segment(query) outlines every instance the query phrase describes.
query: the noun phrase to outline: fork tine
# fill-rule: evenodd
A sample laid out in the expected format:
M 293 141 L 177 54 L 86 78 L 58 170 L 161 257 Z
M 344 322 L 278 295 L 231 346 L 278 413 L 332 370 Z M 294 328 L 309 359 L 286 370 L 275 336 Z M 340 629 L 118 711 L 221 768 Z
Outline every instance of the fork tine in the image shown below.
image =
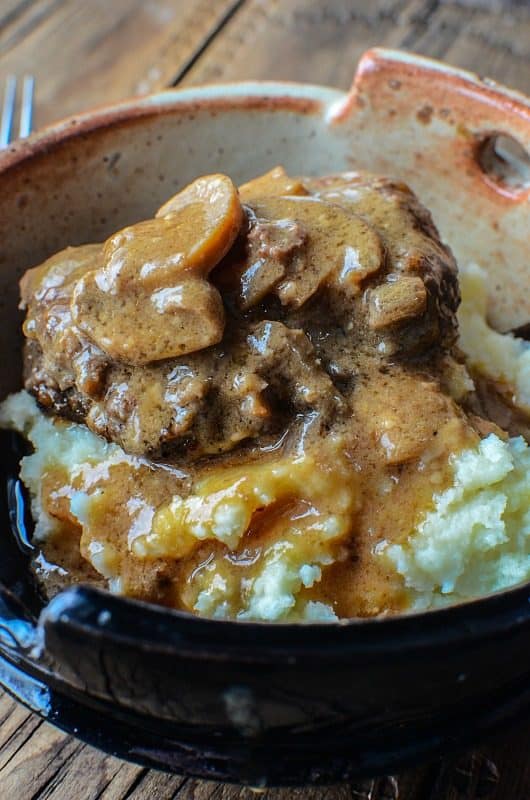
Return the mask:
M 33 102 L 34 82 L 34 76 L 26 75 L 23 80 L 21 104 L 19 130 L 19 138 L 26 138 L 31 133 L 32 125 Z
M 0 125 L 0 149 L 7 147 L 11 139 L 11 134 L 16 98 L 16 77 L 13 75 L 9 75 L 6 80 Z

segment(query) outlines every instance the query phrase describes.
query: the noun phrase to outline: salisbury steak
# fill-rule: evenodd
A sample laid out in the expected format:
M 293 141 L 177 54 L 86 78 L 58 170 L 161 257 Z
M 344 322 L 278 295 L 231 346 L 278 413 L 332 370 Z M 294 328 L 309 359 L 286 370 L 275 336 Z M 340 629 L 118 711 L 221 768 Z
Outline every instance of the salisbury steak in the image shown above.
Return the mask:
M 449 351 L 456 337 L 455 314 L 459 301 L 455 261 L 441 242 L 429 214 L 405 185 L 365 174 L 351 173 L 319 179 L 291 178 L 278 168 L 236 190 L 228 177 L 218 175 L 202 177 L 167 202 L 153 219 L 130 226 L 102 243 L 66 249 L 27 273 L 22 280 L 22 308 L 26 309 L 25 386 L 44 407 L 56 414 L 86 423 L 91 430 L 121 445 L 128 452 L 177 462 L 185 454 L 186 464 L 215 453 L 244 452 L 275 442 L 286 431 L 323 432 L 351 416 L 354 387 L 387 370 L 437 379 L 442 356 Z

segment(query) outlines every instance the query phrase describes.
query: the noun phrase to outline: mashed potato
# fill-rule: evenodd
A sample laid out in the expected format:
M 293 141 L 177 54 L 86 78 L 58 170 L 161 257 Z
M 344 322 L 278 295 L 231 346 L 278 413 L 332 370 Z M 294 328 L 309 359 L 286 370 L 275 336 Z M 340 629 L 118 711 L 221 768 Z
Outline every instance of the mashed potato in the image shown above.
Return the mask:
M 530 343 L 516 337 L 509 333 L 502 334 L 490 327 L 487 321 L 488 292 L 487 287 L 487 274 L 478 264 L 471 264 L 461 270 L 459 275 L 462 300 L 458 315 L 460 337 L 459 344 L 466 355 L 471 366 L 487 377 L 506 387 L 512 397 L 514 404 L 530 412 Z
M 484 595 L 530 579 L 530 449 L 521 437 L 504 441 L 491 433 L 476 449 L 463 451 L 453 461 L 454 478 L 452 486 L 435 497 L 435 507 L 424 518 L 403 545 L 388 546 L 386 553 L 411 590 L 411 606 L 418 608 L 426 608 Z
M 322 471 L 309 459 L 302 457 L 291 462 L 222 472 L 222 486 L 215 476 L 204 479 L 187 499 L 176 497 L 143 517 L 140 535 L 129 537 L 128 549 L 138 557 L 179 556 L 192 540 L 212 538 L 231 548 L 239 542 L 258 503 L 279 501 L 286 492 L 311 495 L 314 505 L 293 521 L 290 529 L 268 539 L 253 575 L 241 589 L 224 557 L 211 557 L 194 576 L 192 608 L 196 613 L 216 618 L 233 617 L 271 621 L 332 621 L 337 618 L 330 604 L 307 597 L 307 592 L 321 580 L 322 570 L 334 562 L 340 552 L 337 548 L 355 514 L 357 493 L 354 479 L 337 455 L 334 472 Z M 378 555 L 400 579 L 407 592 L 410 609 L 424 609 L 481 596 L 530 579 L 530 449 L 521 437 L 504 441 L 492 433 L 476 446 L 452 457 L 452 485 L 435 495 L 433 506 L 403 541 L 378 548 Z M 142 460 L 125 454 L 117 445 L 107 443 L 81 425 L 53 421 L 40 412 L 34 400 L 24 391 L 7 399 L 0 407 L 0 424 L 21 431 L 32 443 L 36 451 L 22 460 L 20 476 L 30 491 L 37 538 L 42 541 L 53 535 L 59 522 L 45 510 L 41 489 L 49 471 L 62 470 L 70 482 L 68 515 L 81 527 L 93 524 L 102 496 L 102 486 L 119 464 L 134 472 L 142 469 Z M 86 556 L 117 593 L 123 590 L 119 557 L 110 543 L 93 539 Z M 212 511 L 201 519 L 200 508 Z

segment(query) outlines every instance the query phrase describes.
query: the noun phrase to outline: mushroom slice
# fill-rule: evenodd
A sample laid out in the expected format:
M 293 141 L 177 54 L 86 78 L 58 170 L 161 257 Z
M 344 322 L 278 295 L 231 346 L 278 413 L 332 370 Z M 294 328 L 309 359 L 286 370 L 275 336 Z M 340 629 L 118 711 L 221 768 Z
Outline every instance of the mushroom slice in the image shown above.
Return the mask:
M 253 179 L 239 187 L 239 193 L 242 201 L 246 203 L 261 197 L 288 195 L 302 196 L 310 194 L 301 181 L 297 178 L 290 177 L 282 166 L 277 166 L 268 172 L 258 177 Z
M 168 285 L 188 270 L 204 278 L 210 271 L 226 254 L 234 242 L 243 222 L 243 214 L 236 187 L 228 177 L 223 175 L 211 175 L 199 178 L 169 200 L 158 210 L 156 217 L 125 228 L 111 236 L 105 243 L 103 252 L 104 266 L 99 272 L 98 283 L 103 290 L 114 294 L 132 282 L 141 282 L 147 287 L 157 288 Z
M 369 291 L 369 301 L 368 320 L 370 328 L 377 330 L 399 323 L 403 323 L 422 316 L 427 308 L 427 291 L 421 276 L 394 276 L 398 278 Z
M 97 284 L 97 273 L 92 272 L 79 281 L 75 288 L 72 304 L 74 316 L 79 320 L 85 320 L 87 311 L 90 319 L 90 335 L 111 358 L 137 365 L 141 365 L 197 351 L 217 343 L 221 340 L 224 330 L 224 308 L 219 292 L 207 280 L 186 276 L 172 286 L 166 286 L 154 290 L 139 283 L 133 284 L 119 298 L 101 290 Z
M 288 219 L 271 221 L 258 219 L 249 209 L 249 228 L 246 242 L 247 254 L 247 264 L 239 279 L 239 307 L 246 311 L 255 305 L 274 290 L 275 285 L 285 276 L 288 264 L 296 257 L 300 255 L 308 239 L 308 233 L 300 223 Z
M 156 218 L 129 226 L 108 239 L 103 246 L 103 266 L 84 276 L 76 285 L 73 293 L 71 309 L 74 323 L 110 356 L 136 364 L 143 364 L 192 352 L 217 343 L 222 338 L 224 322 L 222 301 L 217 290 L 206 282 L 208 274 L 230 249 L 241 227 L 243 215 L 236 188 L 227 176 L 213 175 L 197 179 L 158 210 Z
M 243 221 L 243 213 L 237 190 L 229 177 L 221 174 L 214 174 L 198 178 L 169 200 L 157 212 L 155 218 L 166 220 L 173 228 L 181 246 L 186 252 L 187 269 L 207 274 L 226 254 L 234 242 L 241 228 Z

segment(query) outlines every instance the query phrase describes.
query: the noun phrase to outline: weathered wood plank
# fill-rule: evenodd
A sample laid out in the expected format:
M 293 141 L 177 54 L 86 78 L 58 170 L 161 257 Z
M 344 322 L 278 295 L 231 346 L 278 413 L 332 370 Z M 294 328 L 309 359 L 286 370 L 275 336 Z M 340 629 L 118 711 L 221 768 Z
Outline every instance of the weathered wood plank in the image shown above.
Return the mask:
M 2 692 L 0 696 L 0 787 L 2 774 L 19 751 L 26 743 L 35 731 L 44 723 L 24 707 L 16 703 L 6 694 Z
M 0 51 L 6 51 L 14 46 L 25 37 L 59 6 L 65 0 L 2 0 L 0 8 Z
M 527 0 L 507 0 L 501 12 L 499 0 L 327 0 L 198 0 L 194 3 L 177 0 L 0 0 L 0 80 L 9 72 L 34 72 L 38 78 L 36 122 L 39 126 L 59 116 L 178 81 L 187 84 L 247 78 L 293 79 L 348 87 L 360 54 L 368 47 L 379 44 L 412 49 L 486 74 L 508 84 L 530 92 L 530 5 Z M 229 800 L 250 800 L 254 795 L 249 790 L 167 775 L 122 762 L 66 737 L 0 692 L 0 796 L 21 800 Z M 269 800 L 395 800 L 397 785 L 401 800 L 530 800 L 530 725 L 467 757 L 406 772 L 396 780 L 387 778 L 328 789 L 269 790 L 260 796 Z
M 129 798 L 134 796 L 135 786 L 148 771 L 135 765 L 115 759 L 119 764 L 119 768 L 101 794 L 97 796 L 97 800 L 122 800 L 122 798 Z M 97 770 L 97 760 L 94 765 Z M 101 752 L 97 755 L 101 758 Z
M 503 12 L 484 12 L 476 8 L 463 8 L 453 3 L 443 3 L 432 16 L 424 30 L 406 46 L 423 53 L 434 55 L 449 62 L 497 80 L 511 87 L 530 93 L 530 3 L 518 8 L 514 7 Z
M 127 800 L 168 800 L 175 797 L 181 797 L 181 792 L 187 779 L 180 776 L 170 775 L 152 770 L 149 770 L 137 784 L 132 792 L 127 796 Z
M 256 795 L 247 789 L 188 779 L 142 768 L 116 759 L 81 743 L 44 723 L 4 694 L 0 693 L 0 795 L 8 797 L 10 789 L 17 800 L 140 800 L 252 800 Z M 318 789 L 268 790 L 260 795 L 265 800 L 426 800 L 525 800 L 530 797 L 530 766 L 528 762 L 529 724 L 470 755 L 408 771 L 398 776 L 356 782 L 345 786 Z
M 31 2 L 31 0 L 4 0 L 0 9 L 0 32 L 4 29 L 6 25 L 22 13 L 28 6 Z
M 367 3 L 338 0 L 332 3 L 316 3 L 311 0 L 274 0 L 264 3 L 259 0 L 249 0 L 227 25 L 224 30 L 184 79 L 186 84 L 228 80 L 261 78 L 297 80 L 347 87 L 351 82 L 355 66 L 361 53 L 369 46 L 382 41 L 389 36 L 397 23 L 402 0 L 377 0 Z
M 183 82 L 187 84 L 261 78 L 296 80 L 328 84 L 345 88 L 349 87 L 359 56 L 369 47 L 379 45 L 401 47 L 448 60 L 453 64 L 481 72 L 517 88 L 530 92 L 530 4 L 509 4 L 505 11 L 478 8 L 476 4 L 416 0 L 376 0 L 366 3 L 337 0 L 332 3 L 316 3 L 311 0 L 249 0 L 187 74 Z
M 128 793 L 142 769 L 134 765 L 124 764 L 118 759 L 104 755 L 92 747 L 81 746 L 67 764 L 63 764 L 51 780 L 47 780 L 41 788 L 32 796 L 32 800 L 95 800 L 105 796 L 109 798 L 120 798 Z
M 151 91 L 171 84 L 233 7 L 238 5 L 237 0 L 197 0 L 191 3 L 180 0 L 125 0 L 78 2 L 74 0 L 42 0 L 28 8 L 5 27 L 0 38 L 0 78 L 10 72 L 21 75 L 31 70 L 36 76 L 36 104 L 35 125 L 39 127 L 57 118 L 78 112 L 96 105 Z M 41 16 L 35 24 L 36 8 Z
M 8 797 L 11 789 L 13 800 L 97 800 L 118 800 L 132 791 L 138 778 L 148 772 L 137 765 L 128 764 L 81 743 L 40 720 L 3 693 L 0 697 L 0 711 L 3 715 L 0 730 L 0 797 Z
M 76 753 L 84 746 L 72 737 L 67 737 L 57 729 L 47 724 L 39 724 L 25 739 L 23 746 L 17 748 L 0 769 L 0 783 L 4 797 L 23 798 L 36 798 L 72 761 Z M 21 736 L 28 723 L 26 722 L 20 728 Z M 3 746 L 0 750 L 3 756 Z M 33 716 L 29 719 L 34 722 Z

